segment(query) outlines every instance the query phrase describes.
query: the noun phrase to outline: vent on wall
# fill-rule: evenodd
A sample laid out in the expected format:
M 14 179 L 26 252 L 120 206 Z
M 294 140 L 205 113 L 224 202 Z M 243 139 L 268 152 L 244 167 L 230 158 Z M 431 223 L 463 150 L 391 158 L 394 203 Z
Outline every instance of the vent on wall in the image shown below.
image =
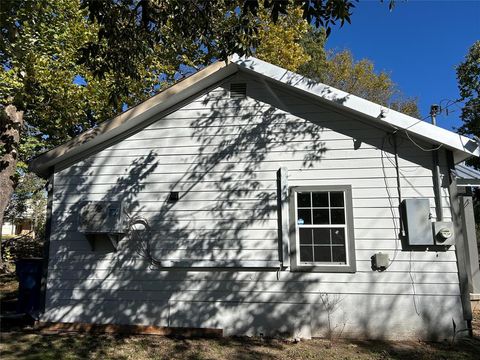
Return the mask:
M 230 98 L 244 98 L 246 97 L 247 87 L 246 83 L 233 83 L 231 84 L 230 85 Z

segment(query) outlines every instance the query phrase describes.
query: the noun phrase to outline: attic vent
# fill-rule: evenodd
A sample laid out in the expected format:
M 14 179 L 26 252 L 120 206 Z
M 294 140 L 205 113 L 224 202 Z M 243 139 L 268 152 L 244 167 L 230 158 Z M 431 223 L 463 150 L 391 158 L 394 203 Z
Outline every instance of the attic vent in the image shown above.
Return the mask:
M 245 98 L 246 96 L 247 87 L 246 83 L 233 83 L 231 84 L 230 85 L 230 98 Z

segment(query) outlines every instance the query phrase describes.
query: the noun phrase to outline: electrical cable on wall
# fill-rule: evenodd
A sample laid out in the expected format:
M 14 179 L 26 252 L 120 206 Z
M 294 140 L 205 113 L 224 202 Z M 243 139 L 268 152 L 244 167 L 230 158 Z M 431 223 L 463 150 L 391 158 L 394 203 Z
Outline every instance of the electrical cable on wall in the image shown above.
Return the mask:
M 128 219 L 128 234 L 132 234 L 132 238 L 136 238 L 135 241 L 139 246 L 136 251 L 139 255 L 145 258 L 149 262 L 151 266 L 161 267 L 161 261 L 154 258 L 151 254 L 151 250 L 149 241 L 143 239 L 138 233 L 138 229 L 134 226 L 137 224 L 142 224 L 148 232 L 150 227 L 146 218 L 139 216 L 131 216 L 125 210 L 124 212 Z
M 400 177 L 400 167 L 398 161 L 398 152 L 396 138 L 396 132 L 393 133 L 389 133 L 385 135 L 382 141 L 381 155 L 382 165 L 382 169 L 384 176 L 384 180 L 391 211 L 395 237 L 395 245 L 394 254 L 389 264 L 386 269 L 388 269 L 395 261 L 399 251 L 398 244 L 400 240 L 400 235 L 403 231 L 403 228 L 401 220 L 401 215 L 399 214 L 399 226 L 397 223 L 394 208 L 387 178 L 387 175 L 385 167 L 384 158 L 389 159 L 390 163 L 394 165 L 396 170 L 397 186 L 399 204 L 401 204 L 402 200 Z M 412 251 L 409 251 L 409 275 L 413 293 L 413 302 L 415 311 L 418 316 L 422 316 L 419 311 L 416 300 L 416 294 L 415 281 L 412 272 Z M 388 138 L 391 146 L 390 138 L 393 138 L 393 145 L 395 157 L 395 163 L 393 163 L 384 150 L 386 141 Z
M 394 209 L 394 205 L 392 201 L 392 196 L 389 187 L 384 159 L 387 158 L 388 160 L 388 155 L 386 154 L 384 149 L 386 140 L 391 136 L 395 136 L 395 133 L 392 134 L 388 133 L 382 138 L 381 155 L 381 159 L 383 176 L 388 199 L 390 207 L 389 207 L 391 212 L 393 225 L 394 229 L 395 239 L 395 248 L 394 253 L 391 259 L 389 265 L 385 268 L 388 269 L 392 265 L 396 258 L 398 253 L 398 241 L 400 241 L 399 234 L 401 230 L 397 224 L 396 217 Z M 401 203 L 401 191 L 399 187 L 401 185 L 397 182 L 397 187 L 399 191 L 399 200 Z M 396 170 L 398 176 L 399 171 L 398 167 L 398 163 L 394 165 Z
M 418 316 L 422 316 L 421 315 L 418 309 L 416 299 L 416 293 L 415 282 L 414 277 L 412 271 L 412 251 L 409 251 L 409 274 L 411 282 L 413 294 L 413 302 L 415 311 Z

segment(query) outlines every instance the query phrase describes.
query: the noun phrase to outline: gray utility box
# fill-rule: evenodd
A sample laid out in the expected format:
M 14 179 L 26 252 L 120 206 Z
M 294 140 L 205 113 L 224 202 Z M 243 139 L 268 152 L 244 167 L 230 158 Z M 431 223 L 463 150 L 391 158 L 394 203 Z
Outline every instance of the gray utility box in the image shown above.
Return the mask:
M 408 244 L 413 246 L 417 245 L 424 246 L 434 245 L 434 240 L 432 230 L 432 222 L 430 218 L 430 203 L 428 199 L 419 198 L 415 199 L 407 199 L 403 200 L 404 219 L 404 223 L 406 227 L 408 239 Z
M 99 201 L 97 202 L 85 202 L 80 211 L 80 220 L 79 231 L 88 234 L 122 234 L 126 232 L 126 224 L 121 202 L 115 201 L 110 202 L 106 201 Z
M 390 261 L 388 256 L 389 255 L 381 252 L 374 254 L 371 259 L 372 261 L 372 266 L 375 270 L 382 271 L 386 270 L 389 267 Z

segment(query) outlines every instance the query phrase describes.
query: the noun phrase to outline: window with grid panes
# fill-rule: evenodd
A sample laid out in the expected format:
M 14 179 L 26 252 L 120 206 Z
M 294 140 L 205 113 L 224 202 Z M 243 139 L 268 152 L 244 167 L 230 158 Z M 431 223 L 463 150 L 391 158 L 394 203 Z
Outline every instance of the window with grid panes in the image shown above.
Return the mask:
M 352 241 L 353 231 L 351 222 L 352 214 L 350 192 L 345 190 L 340 186 L 338 190 L 331 187 L 327 190 L 322 190 L 317 190 L 297 188 L 292 192 L 295 215 L 295 239 L 296 257 L 295 262 L 297 267 L 318 267 L 317 270 L 327 269 L 331 267 L 331 271 L 354 270 L 354 264 L 350 264 L 354 258 Z M 336 265 L 336 270 L 332 269 Z

